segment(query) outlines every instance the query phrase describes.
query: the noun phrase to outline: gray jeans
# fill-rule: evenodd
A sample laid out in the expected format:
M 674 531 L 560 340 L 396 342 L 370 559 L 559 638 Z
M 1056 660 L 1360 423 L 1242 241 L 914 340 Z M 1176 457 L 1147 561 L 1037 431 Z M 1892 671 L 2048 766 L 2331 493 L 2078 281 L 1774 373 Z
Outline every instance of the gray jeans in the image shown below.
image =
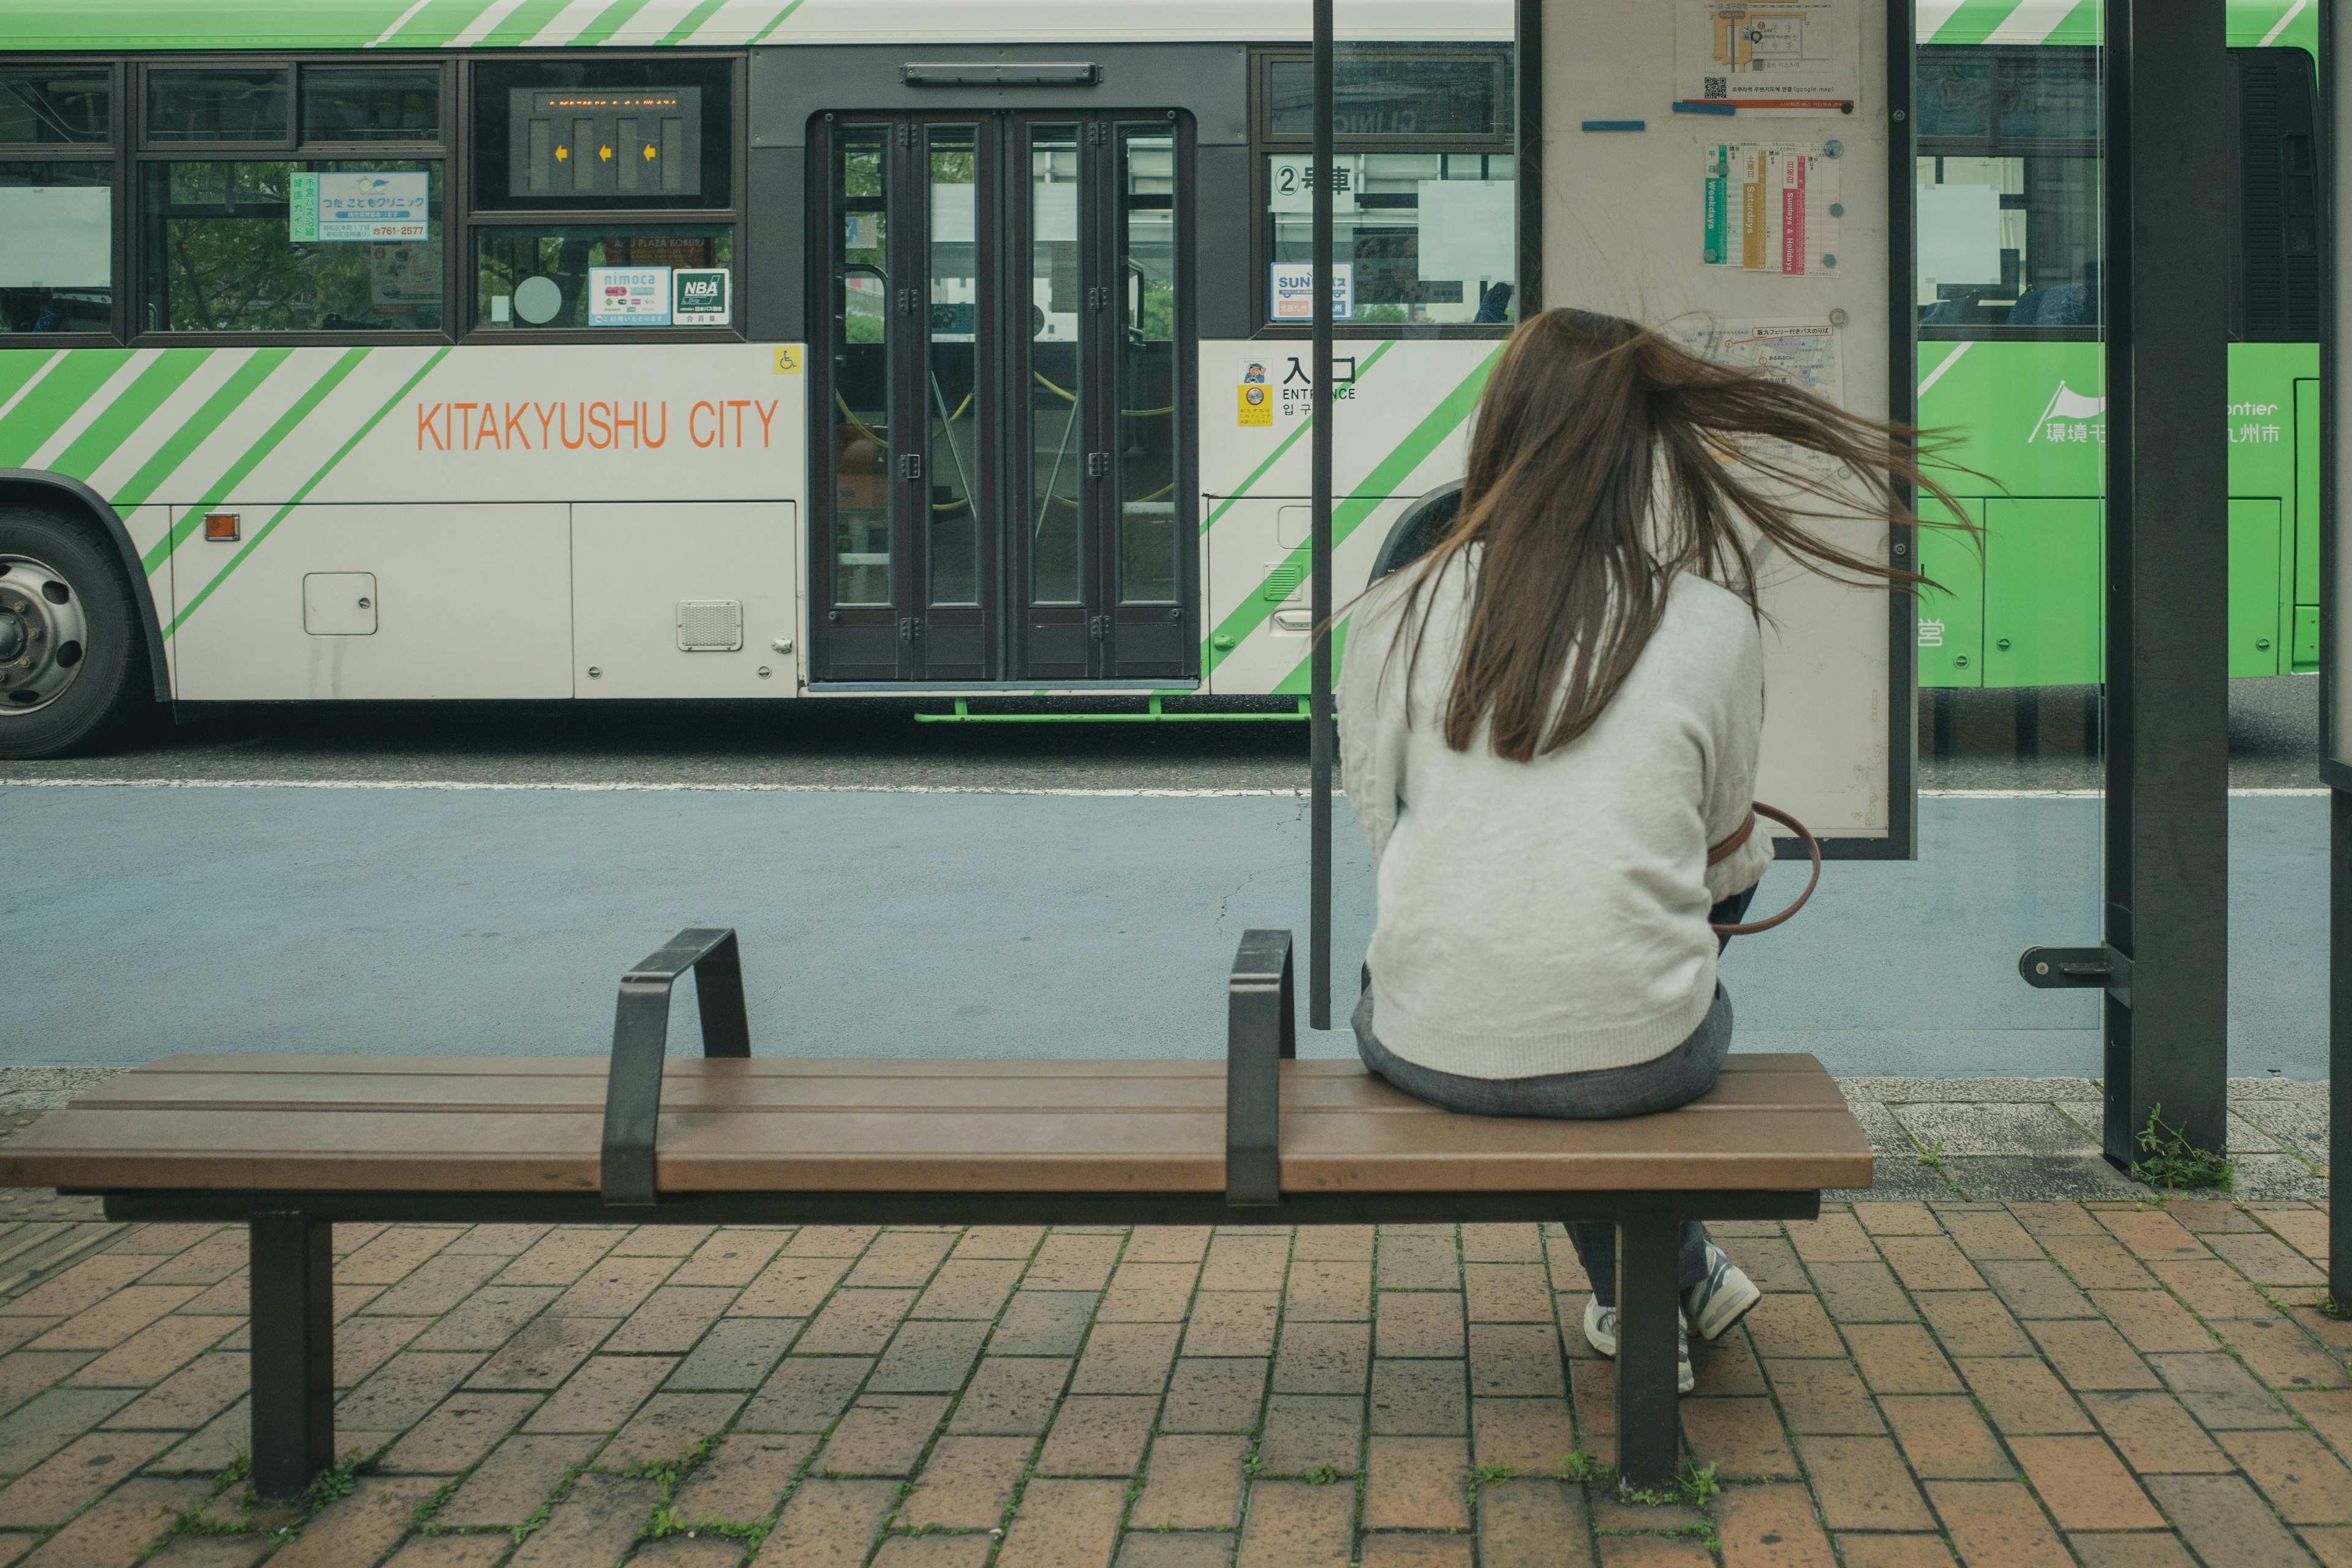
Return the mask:
M 1369 966 L 1352 1021 L 1361 1059 L 1369 1069 L 1412 1097 L 1460 1114 L 1602 1120 L 1660 1112 L 1685 1104 L 1712 1088 L 1727 1053 L 1734 1026 L 1731 1004 L 1719 982 L 1707 1013 L 1691 1035 L 1659 1058 L 1625 1067 L 1505 1079 L 1490 1079 L 1447 1073 L 1398 1058 L 1381 1043 L 1375 1032 Z M 1601 1306 L 1613 1307 L 1617 1300 L 1616 1226 L 1607 1222 L 1570 1222 L 1566 1228 Z M 1687 1221 L 1680 1226 L 1677 1276 L 1685 1290 L 1706 1278 L 1706 1236 L 1703 1225 Z M 1710 915 L 1717 923 L 1737 923 L 1752 898 L 1752 889 L 1717 905 Z

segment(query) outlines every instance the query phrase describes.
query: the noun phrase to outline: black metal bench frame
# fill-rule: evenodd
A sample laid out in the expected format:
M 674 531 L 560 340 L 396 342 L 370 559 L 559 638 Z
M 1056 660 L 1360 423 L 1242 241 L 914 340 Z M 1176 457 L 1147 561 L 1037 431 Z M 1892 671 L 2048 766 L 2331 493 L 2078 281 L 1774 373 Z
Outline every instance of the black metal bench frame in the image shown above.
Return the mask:
M 1815 1219 L 1821 1194 L 1807 1190 L 1286 1194 L 1279 1187 L 1279 1061 L 1296 1057 L 1291 931 L 1259 928 L 1244 933 L 1229 978 L 1225 1194 L 966 1192 L 660 1193 L 655 1143 L 672 989 L 682 975 L 693 973 L 707 1057 L 750 1056 L 739 947 L 731 929 L 685 930 L 622 978 L 608 1078 L 599 1194 L 100 1189 L 108 1218 L 121 1222 L 238 1221 L 249 1230 L 253 1488 L 264 1500 L 295 1499 L 334 1460 L 331 1226 L 337 1222 L 761 1225 L 1134 1225 L 1466 1223 L 1607 1220 L 1619 1226 L 1620 1318 L 1616 1390 L 1617 1474 L 1623 1487 L 1660 1489 L 1679 1464 L 1675 1345 L 1678 1226 L 1684 1220 Z

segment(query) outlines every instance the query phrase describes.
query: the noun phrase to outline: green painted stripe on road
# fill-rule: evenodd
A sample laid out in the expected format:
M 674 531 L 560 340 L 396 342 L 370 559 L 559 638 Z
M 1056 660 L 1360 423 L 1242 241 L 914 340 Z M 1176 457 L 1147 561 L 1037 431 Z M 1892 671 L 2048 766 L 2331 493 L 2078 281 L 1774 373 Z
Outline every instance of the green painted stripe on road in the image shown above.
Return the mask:
M 310 476 L 173 619 L 163 634 L 167 640 L 236 570 L 285 518 L 310 493 L 452 350 L 444 345 L 411 376 Z M 369 350 L 356 349 L 347 353 L 330 374 L 280 423 L 289 429 L 368 354 Z
M 200 527 L 203 512 L 233 497 L 235 489 L 276 449 L 302 420 L 373 351 L 367 348 L 348 350 L 280 416 L 263 436 L 210 486 L 173 527 L 166 542 L 165 554 L 174 551 Z
M 1203 534 L 1239 500 L 1246 497 L 1252 489 L 1313 426 L 1311 414 L 1277 445 L 1274 451 L 1210 512 L 1200 525 Z M 1395 340 L 1382 340 L 1362 362 L 1351 384 L 1358 384 L 1385 353 Z
M 163 351 L 106 409 L 101 412 L 49 467 L 79 479 L 87 479 L 213 354 L 211 349 L 178 349 Z
M 110 500 L 120 513 L 149 501 L 158 488 L 212 435 L 294 351 L 289 348 L 271 348 L 253 352 L 190 418 L 186 420 Z M 142 558 L 144 570 L 152 575 L 167 560 L 178 542 L 169 531 Z
M 1355 492 L 1333 506 L 1332 542 L 1334 550 L 1433 453 L 1471 415 L 1486 379 L 1505 345 L 1500 343 L 1418 424 L 1409 435 L 1350 489 Z M 1202 668 L 1211 671 L 1271 616 L 1273 605 L 1262 593 L 1253 593 L 1216 627 L 1202 647 Z M 1281 564 L 1307 569 L 1311 565 L 1311 546 L 1303 545 L 1292 551 Z M 1225 652 L 1216 651 L 1219 639 L 1230 640 Z
M 26 398 L 0 420 L 0 467 L 21 467 L 129 360 L 133 351 L 123 349 L 74 350 Z

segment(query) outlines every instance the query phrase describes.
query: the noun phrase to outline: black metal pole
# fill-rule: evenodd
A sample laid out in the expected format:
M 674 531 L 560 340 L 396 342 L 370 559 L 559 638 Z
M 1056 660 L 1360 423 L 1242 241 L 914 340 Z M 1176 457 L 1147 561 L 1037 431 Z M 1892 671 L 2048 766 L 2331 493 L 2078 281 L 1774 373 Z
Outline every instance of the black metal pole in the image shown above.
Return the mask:
M 2331 789 L 2329 1051 L 2329 1189 L 2332 1194 L 2345 1163 L 2342 1150 L 2352 1133 L 2339 1129 L 2352 1129 L 2352 793 Z M 2352 1301 L 2352 1204 L 2330 1205 L 2328 1281 L 2330 1294 L 2339 1306 Z
M 1312 773 L 1309 1026 L 1319 1030 L 1331 1028 L 1331 906 L 1333 727 L 1331 639 L 1325 630 L 1332 612 L 1332 337 L 1334 264 L 1332 187 L 1336 175 L 1333 144 L 1333 0 L 1315 0 L 1313 10 L 1312 292 L 1312 338 L 1311 618 L 1317 629 L 1310 650 L 1310 735 Z
M 2329 172 L 2324 184 L 2322 357 L 2319 386 L 2321 438 L 2320 574 L 2321 658 L 2320 670 L 2321 778 L 2331 786 L 2329 1042 L 2329 1187 L 2332 1194 L 2346 1172 L 2345 1136 L 2336 1131 L 2352 1121 L 2352 772 L 2345 768 L 2346 728 L 2339 722 L 2341 609 L 2337 517 L 2346 454 L 2334 405 L 2341 360 L 2343 295 L 2338 225 L 2347 171 L 2352 168 L 2343 144 L 2346 49 L 2342 31 L 2352 25 L 2352 8 L 2321 0 L 2320 76 Z M 2328 1289 L 2337 1306 L 2352 1300 L 2352 1204 L 2330 1205 Z
M 2156 1108 L 2198 1148 L 2226 1148 L 2228 833 L 2226 426 L 2214 416 L 2228 404 L 2226 344 L 2236 132 L 2222 7 L 2213 0 L 2106 0 L 2105 258 L 2093 286 L 2105 293 L 2107 348 L 2105 943 L 2132 960 L 2129 995 L 2105 994 L 2105 1153 L 2126 1166 Z

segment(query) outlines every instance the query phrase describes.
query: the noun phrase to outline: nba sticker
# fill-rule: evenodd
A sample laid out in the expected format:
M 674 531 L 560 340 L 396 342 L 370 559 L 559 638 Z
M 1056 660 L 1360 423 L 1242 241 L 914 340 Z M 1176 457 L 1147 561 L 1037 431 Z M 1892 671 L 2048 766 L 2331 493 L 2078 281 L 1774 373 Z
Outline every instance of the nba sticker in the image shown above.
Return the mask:
M 681 326 L 727 326 L 730 321 L 730 272 L 727 268 L 680 268 L 674 269 L 672 324 Z

